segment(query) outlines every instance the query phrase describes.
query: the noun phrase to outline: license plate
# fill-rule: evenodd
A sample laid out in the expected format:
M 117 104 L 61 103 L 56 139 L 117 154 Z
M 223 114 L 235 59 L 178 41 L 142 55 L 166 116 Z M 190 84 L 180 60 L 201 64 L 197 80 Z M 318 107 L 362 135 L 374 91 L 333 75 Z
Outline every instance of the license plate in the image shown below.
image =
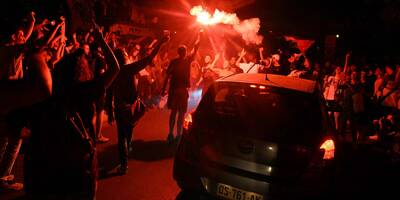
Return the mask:
M 263 200 L 263 196 L 262 195 L 251 192 L 245 191 L 228 185 L 222 184 L 218 184 L 217 193 L 217 195 L 226 199 L 233 200 Z

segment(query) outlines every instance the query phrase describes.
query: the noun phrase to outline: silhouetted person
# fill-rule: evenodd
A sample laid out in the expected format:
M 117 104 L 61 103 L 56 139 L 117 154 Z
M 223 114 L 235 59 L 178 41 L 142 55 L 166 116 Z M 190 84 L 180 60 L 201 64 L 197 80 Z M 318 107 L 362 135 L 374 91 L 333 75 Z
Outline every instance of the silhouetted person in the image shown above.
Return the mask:
M 174 135 L 173 134 L 176 117 L 178 113 L 177 126 L 177 137 L 178 139 L 182 132 L 184 116 L 187 110 L 188 102 L 188 96 L 189 98 L 188 90 L 190 87 L 190 66 L 197 52 L 201 38 L 203 32 L 200 32 L 199 37 L 195 44 L 194 48 L 191 53 L 187 56 L 187 48 L 183 45 L 178 48 L 178 53 L 179 57 L 171 61 L 171 62 L 167 70 L 167 77 L 163 89 L 163 94 L 165 94 L 165 89 L 168 82 L 170 83 L 169 88 L 168 95 L 168 99 L 167 106 L 171 111 L 169 121 L 169 133 L 167 139 L 168 143 L 172 143 L 174 139 Z
M 29 109 L 29 121 L 31 125 L 32 134 L 26 147 L 24 167 L 24 179 L 26 195 L 30 198 L 35 199 L 94 199 L 97 186 L 97 169 L 96 150 L 94 144 L 94 137 L 88 133 L 80 115 L 81 108 L 87 106 L 92 105 L 104 92 L 111 84 L 119 72 L 119 66 L 110 48 L 105 41 L 100 32 L 100 28 L 96 25 L 95 37 L 104 51 L 106 61 L 109 67 L 107 71 L 100 77 L 93 79 L 89 79 L 87 74 L 89 65 L 83 53 L 78 51 L 68 57 L 64 58 L 70 60 L 71 65 L 63 65 L 63 60 L 53 71 L 53 92 L 51 97 L 42 103 L 36 105 Z
M 149 65 L 157 54 L 161 47 L 163 43 L 169 41 L 169 36 L 163 38 L 155 47 L 153 51 L 146 57 L 140 60 L 128 65 L 129 57 L 125 49 L 118 49 L 114 52 L 121 66 L 121 71 L 112 87 L 112 91 L 114 99 L 115 117 L 117 125 L 118 137 L 118 142 L 120 162 L 120 166 L 118 171 L 121 175 L 126 174 L 128 167 L 128 157 L 129 149 L 131 145 L 133 130 L 135 122 L 131 121 L 133 117 L 132 108 L 136 101 L 138 97 L 138 93 L 136 88 L 136 84 L 133 77 L 137 74 L 148 65 Z M 113 98 L 109 99 L 109 101 Z

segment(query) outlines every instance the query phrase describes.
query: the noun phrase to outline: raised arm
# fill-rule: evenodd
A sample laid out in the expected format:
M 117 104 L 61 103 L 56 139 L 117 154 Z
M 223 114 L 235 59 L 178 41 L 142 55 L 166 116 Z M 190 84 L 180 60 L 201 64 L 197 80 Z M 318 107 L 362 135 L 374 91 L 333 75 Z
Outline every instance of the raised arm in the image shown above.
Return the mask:
M 95 23 L 94 22 L 95 28 L 94 35 L 97 41 L 98 39 L 100 46 L 103 50 L 106 62 L 108 66 L 108 68 L 103 75 L 104 81 L 104 85 L 105 89 L 109 88 L 112 83 L 118 74 L 120 69 L 118 62 L 112 50 L 107 43 L 104 38 L 101 32 L 100 31 L 100 27 Z
M 51 41 L 49 45 L 50 48 L 54 48 L 57 42 L 61 42 L 60 41 L 63 37 L 64 36 L 60 35 L 58 36 Z
M 203 30 L 200 30 L 198 37 L 198 38 L 195 43 L 194 46 L 194 47 L 191 52 L 189 56 L 190 59 L 193 60 L 197 53 L 199 48 L 200 43 L 203 37 Z
M 73 33 L 72 38 L 72 44 L 70 46 L 66 47 L 67 52 L 69 53 L 79 48 L 80 47 L 80 43 L 78 42 L 76 37 L 76 33 Z
M 265 48 L 261 47 L 259 49 L 260 60 L 263 61 L 264 61 L 264 56 L 263 55 L 264 49 Z
M 210 66 L 210 67 L 212 70 L 215 66 L 220 57 L 220 56 L 219 52 L 218 55 L 217 53 L 213 61 Z
M 45 25 L 49 24 L 50 23 L 48 19 L 44 19 L 40 24 L 36 24 L 33 31 L 37 31 L 43 29 Z
M 349 51 L 346 55 L 344 67 L 344 73 L 346 77 L 348 73 L 348 64 L 351 53 Z
M 77 42 L 77 38 L 76 33 L 73 33 L 72 37 L 73 41 L 73 44 L 77 46 L 78 46 L 78 49 L 80 45 L 78 41 Z
M 90 35 L 93 31 L 91 28 L 90 31 L 86 33 L 85 37 L 84 38 L 84 42 L 87 43 L 88 43 L 88 40 Z M 97 30 L 96 29 L 96 31 L 97 31 Z M 100 31 L 100 30 L 99 29 L 99 31 Z
M 13 110 L 18 109 L 24 106 L 28 106 L 40 102 L 44 100 L 50 96 L 52 92 L 52 80 L 50 72 L 48 67 L 46 63 L 44 55 L 41 53 L 39 53 L 28 59 L 28 64 L 32 72 L 32 78 L 28 80 L 2 81 L 0 81 L 0 93 L 4 94 L 1 99 L 0 104 L 0 116 L 4 115 Z
M 124 71 L 124 73 L 130 73 L 133 75 L 137 73 L 143 69 L 148 65 L 150 64 L 161 48 L 163 44 L 169 41 L 169 36 L 165 36 L 167 37 L 163 37 L 156 45 L 151 53 L 151 54 L 140 60 L 136 62 L 126 65 L 123 67 Z
M 25 41 L 27 41 L 30 37 L 34 29 L 35 25 L 35 13 L 33 12 L 31 12 L 29 16 L 29 23 L 30 23 L 28 28 L 24 33 L 25 37 Z
M 56 54 L 52 57 L 48 64 L 51 69 L 54 69 L 55 65 L 59 62 L 64 55 L 64 53 L 66 46 L 65 42 L 63 41 L 62 43 L 57 50 Z
M 157 39 L 154 39 L 150 45 L 149 44 L 148 48 L 153 48 L 153 46 L 157 43 Z
M 246 52 L 243 48 L 239 55 L 239 57 L 236 61 L 235 65 L 236 64 L 237 67 L 239 65 L 241 60 L 243 59 L 246 54 Z
M 65 24 L 65 22 L 62 22 L 57 25 L 57 26 L 50 35 L 46 42 L 46 45 L 50 45 L 48 44 L 55 45 L 53 44 L 63 36 L 62 34 L 55 39 L 54 38 L 60 28 L 62 28 Z
M 65 18 L 64 16 L 61 16 L 60 19 L 63 23 L 63 26 L 61 28 L 61 35 L 65 36 L 66 35 L 66 31 Z

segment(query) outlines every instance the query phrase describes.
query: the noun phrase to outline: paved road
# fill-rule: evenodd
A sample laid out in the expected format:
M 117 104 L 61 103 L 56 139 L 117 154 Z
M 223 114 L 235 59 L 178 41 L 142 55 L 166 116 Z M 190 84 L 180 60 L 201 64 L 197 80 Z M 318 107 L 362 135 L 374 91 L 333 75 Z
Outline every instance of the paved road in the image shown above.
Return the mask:
M 168 111 L 164 110 L 150 110 L 135 129 L 134 134 L 134 150 L 130 158 L 128 175 L 124 176 L 110 176 L 99 181 L 98 200 L 109 199 L 115 200 L 124 199 L 146 199 L 150 200 L 155 199 L 168 200 L 183 196 L 183 199 L 197 199 L 196 195 L 189 194 L 189 197 L 181 194 L 179 189 L 172 177 L 173 156 L 175 147 L 166 144 L 165 139 L 167 135 L 168 125 Z M 344 196 L 351 196 L 355 195 L 359 197 L 366 195 L 392 192 L 397 191 L 398 184 L 391 184 L 391 181 L 400 181 L 400 163 L 393 164 L 387 156 L 377 148 L 373 148 L 369 145 L 360 145 L 357 149 L 353 149 L 352 144 L 347 142 L 340 145 L 337 152 L 338 160 L 336 171 L 336 182 L 335 189 L 336 193 L 341 194 L 339 200 Z M 100 164 L 109 169 L 117 165 L 117 151 L 115 137 L 115 127 L 105 127 L 105 133 L 111 133 L 113 141 L 109 144 L 100 146 Z M 348 135 L 347 141 L 351 141 L 350 135 Z
M 176 198 L 180 190 L 172 178 L 172 168 L 174 151 L 175 147 L 168 145 L 165 141 L 168 129 L 168 112 L 164 110 L 150 110 L 143 118 L 134 131 L 134 141 L 133 145 L 134 149 L 130 157 L 128 174 L 124 176 L 115 176 L 112 169 L 118 165 L 118 154 L 116 142 L 116 131 L 115 126 L 109 126 L 104 128 L 104 133 L 112 138 L 111 143 L 99 146 L 100 157 L 99 162 L 100 166 L 104 166 L 106 171 L 111 171 L 99 181 L 98 200 L 107 200 L 111 199 L 116 200 L 137 199 L 172 200 Z
M 130 157 L 128 173 L 124 176 L 117 176 L 114 171 L 118 165 L 117 134 L 115 125 L 104 125 L 104 135 L 112 139 L 109 143 L 98 145 L 99 159 L 99 165 L 104 167 L 98 187 L 97 200 L 125 200 L 129 199 L 136 200 L 174 200 L 178 196 L 180 191 L 172 177 L 173 158 L 175 146 L 168 145 L 165 141 L 167 135 L 168 125 L 168 111 L 155 109 L 149 111 L 143 118 L 134 131 L 134 150 Z M 22 181 L 23 156 L 20 156 L 16 163 L 15 168 L 16 180 Z M 0 193 L 0 199 L 13 199 L 23 196 L 22 192 Z
M 97 196 L 97 200 L 125 200 L 129 199 L 138 200 L 169 200 L 196 199 L 190 194 L 188 198 L 180 192 L 180 190 L 172 178 L 172 172 L 173 158 L 175 146 L 171 146 L 166 144 L 165 140 L 168 128 L 168 111 L 155 109 L 149 111 L 134 130 L 134 150 L 130 157 L 128 174 L 124 176 L 117 176 L 114 171 L 118 165 L 118 154 L 116 142 L 116 130 L 115 126 L 105 125 L 104 130 L 105 136 L 110 137 L 111 141 L 106 144 L 101 144 L 98 146 L 99 154 L 99 163 L 103 168 L 99 184 Z M 397 191 L 398 183 L 400 179 L 400 169 L 399 165 L 392 165 L 388 160 L 372 149 L 367 147 L 361 147 L 355 151 L 352 149 L 351 145 L 344 145 L 341 149 L 342 158 L 338 164 L 336 180 L 337 180 L 337 192 L 348 194 L 362 194 L 367 195 L 371 192 L 375 193 L 379 187 L 383 193 L 386 193 L 385 188 L 389 187 L 393 187 L 391 191 Z M 15 172 L 17 180 L 22 181 L 22 155 L 16 163 Z M 15 193 L 0 194 L 0 199 L 14 199 L 23 195 L 20 191 Z M 396 181 L 397 184 L 390 184 L 389 181 Z

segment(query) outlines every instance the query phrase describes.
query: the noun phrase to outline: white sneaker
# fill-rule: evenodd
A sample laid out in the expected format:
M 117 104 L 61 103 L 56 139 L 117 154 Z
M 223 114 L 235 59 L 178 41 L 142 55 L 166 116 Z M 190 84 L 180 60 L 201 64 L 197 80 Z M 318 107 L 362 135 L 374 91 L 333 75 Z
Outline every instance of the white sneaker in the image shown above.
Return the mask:
M 102 136 L 98 138 L 98 142 L 103 143 L 107 143 L 110 139 L 103 136 Z
M 1 180 L 0 181 L 0 190 L 8 190 L 19 191 L 23 189 L 24 185 L 22 183 L 18 183 L 11 180 L 12 181 L 8 181 L 3 179 Z

